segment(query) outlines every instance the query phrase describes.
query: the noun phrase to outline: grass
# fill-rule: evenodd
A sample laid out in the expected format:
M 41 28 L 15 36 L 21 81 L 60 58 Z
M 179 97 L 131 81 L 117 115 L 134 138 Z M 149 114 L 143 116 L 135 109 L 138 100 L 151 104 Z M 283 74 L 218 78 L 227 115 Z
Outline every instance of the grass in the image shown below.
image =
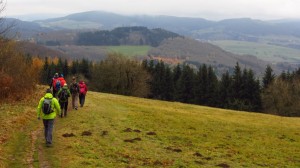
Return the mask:
M 261 59 L 264 60 L 276 63 L 280 62 L 284 62 L 295 63 L 295 62 L 299 63 L 300 61 L 300 50 L 283 47 L 272 45 L 267 44 L 250 42 L 242 41 L 235 41 L 225 40 L 223 41 L 214 41 L 213 44 L 217 45 L 226 50 L 233 53 L 242 54 L 248 54 L 256 56 Z
M 300 167 L 300 136 L 299 131 L 300 125 L 299 118 L 289 118 L 253 113 L 240 112 L 176 103 L 151 100 L 115 95 L 89 92 L 86 106 L 76 111 L 71 111 L 69 117 L 57 120 L 55 134 L 55 146 L 50 150 L 51 162 L 56 167 L 175 167 L 197 167 L 201 166 L 208 167 L 222 166 L 239 167 Z M 82 136 L 85 131 L 90 132 L 92 136 Z M 64 134 L 75 135 L 70 137 L 63 137 Z
M 108 52 L 114 52 L 121 53 L 127 56 L 146 56 L 151 47 L 149 46 L 143 45 L 145 46 L 133 46 L 123 45 L 121 46 L 107 46 L 108 50 Z
M 34 167 L 38 167 L 45 159 L 49 167 L 178 167 L 300 167 L 300 161 L 300 118 L 289 118 L 263 114 L 233 111 L 186 104 L 145 99 L 116 95 L 92 92 L 88 92 L 86 99 L 86 105 L 78 110 L 70 110 L 68 118 L 57 118 L 55 123 L 54 138 L 54 144 L 52 148 L 45 148 L 42 134 L 39 135 L 35 145 L 38 150 L 34 152 Z M 25 141 L 21 141 L 22 134 L 18 141 L 6 141 L 11 150 L 7 150 L 6 156 L 13 155 L 20 151 L 12 149 L 22 149 L 22 143 L 28 144 L 27 136 L 22 137 Z M 13 165 L 4 160 L 4 165 Z M 22 165 L 22 161 L 18 161 L 18 165 Z
M 0 154 L 0 167 L 27 167 L 31 160 L 33 154 L 32 149 L 31 133 L 35 130 L 40 127 L 36 119 L 36 112 L 35 108 L 38 103 L 38 97 L 42 96 L 42 93 L 39 91 L 33 94 L 36 95 L 27 100 L 23 100 L 22 102 L 9 104 L 3 102 L 0 107 Z M 43 89 L 45 88 L 38 87 L 38 90 Z

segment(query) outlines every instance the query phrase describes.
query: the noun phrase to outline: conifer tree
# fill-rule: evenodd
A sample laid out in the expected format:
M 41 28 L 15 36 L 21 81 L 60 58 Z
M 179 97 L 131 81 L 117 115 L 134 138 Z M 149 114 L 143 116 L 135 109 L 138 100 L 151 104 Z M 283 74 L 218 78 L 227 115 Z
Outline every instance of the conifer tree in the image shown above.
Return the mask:
M 174 100 L 179 101 L 179 81 L 182 71 L 181 67 L 178 63 L 177 65 L 173 70 L 173 88 L 174 86 L 173 98 Z
M 62 72 L 66 78 L 69 74 L 69 67 L 67 59 L 66 58 L 63 64 L 63 67 Z
M 275 78 L 275 73 L 274 75 L 273 70 L 270 65 L 267 65 L 267 67 L 264 74 L 263 79 L 263 88 L 265 89 L 273 82 Z
M 218 85 L 219 85 L 217 77 L 214 71 L 213 70 L 212 66 L 209 66 L 208 69 L 208 73 L 207 77 L 208 75 L 207 92 L 207 99 L 206 104 L 209 106 L 215 106 L 217 103 L 216 99 L 218 95 L 217 96 L 218 90 Z
M 223 74 L 221 79 L 220 84 L 218 96 L 218 100 L 219 104 L 218 107 L 227 108 L 229 108 L 230 100 L 231 102 L 232 92 L 232 81 L 233 83 L 231 76 L 230 76 L 228 71 L 225 71 L 227 72 Z
M 49 84 L 50 82 L 51 76 L 51 72 L 48 60 L 48 57 L 45 57 L 45 61 L 43 67 L 41 75 L 41 80 L 42 84 Z
M 163 83 L 162 90 L 163 90 L 162 95 L 163 100 L 169 100 L 167 101 L 173 100 L 174 92 L 174 90 L 173 75 L 171 70 L 168 65 L 167 67 L 166 65 L 165 70 L 165 74 L 164 79 L 162 85 Z
M 186 65 L 183 65 L 183 67 L 181 75 L 178 81 L 178 93 L 177 98 L 180 102 L 189 103 L 193 103 L 194 97 L 194 83 L 195 75 L 193 70 L 190 66 Z

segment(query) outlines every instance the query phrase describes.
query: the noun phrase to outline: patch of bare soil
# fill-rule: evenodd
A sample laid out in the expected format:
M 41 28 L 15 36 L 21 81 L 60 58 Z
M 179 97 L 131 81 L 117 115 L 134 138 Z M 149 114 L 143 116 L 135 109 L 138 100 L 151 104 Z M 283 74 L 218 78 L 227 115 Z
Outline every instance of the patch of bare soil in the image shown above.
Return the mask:
M 28 167 L 33 168 L 34 166 L 34 162 L 38 162 L 39 163 L 39 167 L 44 168 L 50 168 L 52 167 L 48 161 L 46 160 L 45 155 L 47 152 L 44 150 L 46 149 L 44 145 L 46 144 L 42 143 L 39 143 L 39 142 L 38 138 L 42 138 L 44 137 L 43 133 L 43 129 L 40 125 L 37 130 L 31 132 L 31 149 L 28 153 L 26 160 L 28 164 Z M 37 160 L 33 160 L 35 159 L 34 156 L 35 152 L 36 154 L 37 152 L 38 156 Z M 44 141 L 42 140 L 41 140 L 42 142 Z
M 101 136 L 105 136 L 108 135 L 108 131 L 102 131 Z
M 136 141 L 141 141 L 142 139 L 138 137 L 137 138 L 129 139 L 125 139 L 124 142 L 128 142 L 133 143 Z
M 81 135 L 84 136 L 91 136 L 93 134 L 89 131 L 83 131 Z
M 230 168 L 230 166 L 229 165 L 225 163 L 223 163 L 216 165 L 216 166 L 224 168 Z
M 72 137 L 76 136 L 72 133 L 66 133 L 61 136 L 65 137 Z
M 167 147 L 164 149 L 170 150 L 168 151 L 178 152 L 176 153 L 182 152 L 182 150 L 178 148 Z
M 154 132 L 149 132 L 145 133 L 148 135 L 158 135 Z

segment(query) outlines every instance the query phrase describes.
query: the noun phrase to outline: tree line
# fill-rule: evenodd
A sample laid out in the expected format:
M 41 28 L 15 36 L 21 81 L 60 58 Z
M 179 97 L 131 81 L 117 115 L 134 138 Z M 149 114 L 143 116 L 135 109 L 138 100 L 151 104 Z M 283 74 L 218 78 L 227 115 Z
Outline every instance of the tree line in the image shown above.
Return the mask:
M 170 66 L 162 61 L 148 60 L 139 61 L 130 59 L 118 53 L 110 53 L 106 59 L 95 63 L 84 59 L 80 60 L 72 61 L 68 71 L 64 72 L 63 68 L 68 66 L 65 60 L 65 64 L 61 61 L 57 61 L 57 64 L 51 63 L 52 70 L 42 72 L 53 75 L 57 71 L 62 72 L 67 75 L 78 75 L 85 79 L 91 89 L 95 91 L 141 97 L 169 101 L 173 101 L 236 110 L 269 113 L 285 116 L 300 116 L 298 101 L 300 100 L 300 86 L 299 82 L 300 76 L 300 68 L 292 72 L 282 72 L 279 76 L 275 76 L 271 67 L 267 66 L 263 77 L 260 81 L 251 69 L 242 69 L 237 62 L 232 72 L 227 72 L 218 77 L 215 72 L 212 66 L 204 64 L 195 69 L 188 64 L 179 64 L 175 66 Z M 48 63 L 45 61 L 44 69 Z M 46 78 L 49 79 L 51 75 Z
M 0 73 L 1 81 L 0 96 L 1 100 L 12 99 L 18 100 L 30 95 L 30 92 L 34 90 L 36 83 L 49 84 L 51 79 L 56 72 L 62 73 L 67 80 L 74 76 L 86 81 L 91 90 L 103 92 L 170 101 L 175 101 L 221 108 L 268 113 L 285 116 L 300 116 L 299 104 L 300 98 L 300 68 L 292 72 L 288 71 L 276 76 L 270 66 L 267 66 L 263 78 L 260 80 L 256 78 L 254 72 L 250 69 L 242 69 L 237 62 L 231 73 L 227 72 L 218 77 L 214 71 L 212 66 L 204 64 L 195 69 L 187 64 L 179 64 L 175 66 L 170 66 L 162 61 L 148 60 L 139 61 L 130 59 L 118 53 L 110 53 L 106 59 L 99 62 L 93 62 L 85 59 L 77 60 L 63 60 L 60 58 L 45 58 L 33 57 L 16 52 L 14 46 L 14 42 L 1 39 L 0 66 Z

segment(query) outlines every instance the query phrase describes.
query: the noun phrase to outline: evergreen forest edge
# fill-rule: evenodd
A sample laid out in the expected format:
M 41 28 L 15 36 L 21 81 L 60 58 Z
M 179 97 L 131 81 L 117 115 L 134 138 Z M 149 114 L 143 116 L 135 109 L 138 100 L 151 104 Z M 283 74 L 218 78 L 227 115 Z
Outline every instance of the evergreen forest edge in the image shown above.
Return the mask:
M 264 75 L 262 79 L 257 79 L 254 73 L 251 69 L 241 68 L 237 61 L 232 74 L 227 71 L 218 78 L 212 66 L 203 64 L 196 69 L 186 64 L 179 64 L 175 66 L 169 65 L 162 61 L 152 60 L 146 60 L 140 61 L 130 59 L 119 53 L 110 53 L 105 60 L 98 62 L 89 61 L 85 59 L 75 60 L 69 65 L 67 60 L 63 61 L 59 59 L 57 64 L 50 63 L 46 57 L 42 72 L 41 79 L 41 84 L 48 84 L 54 73 L 59 72 L 63 73 L 65 77 L 75 76 L 88 82 L 89 88 L 95 91 L 132 96 L 193 104 L 244 111 L 267 113 L 284 116 L 300 116 L 297 103 L 300 98 L 300 87 L 299 83 L 300 75 L 300 68 L 292 72 L 283 72 L 276 77 L 271 67 L 267 65 Z

